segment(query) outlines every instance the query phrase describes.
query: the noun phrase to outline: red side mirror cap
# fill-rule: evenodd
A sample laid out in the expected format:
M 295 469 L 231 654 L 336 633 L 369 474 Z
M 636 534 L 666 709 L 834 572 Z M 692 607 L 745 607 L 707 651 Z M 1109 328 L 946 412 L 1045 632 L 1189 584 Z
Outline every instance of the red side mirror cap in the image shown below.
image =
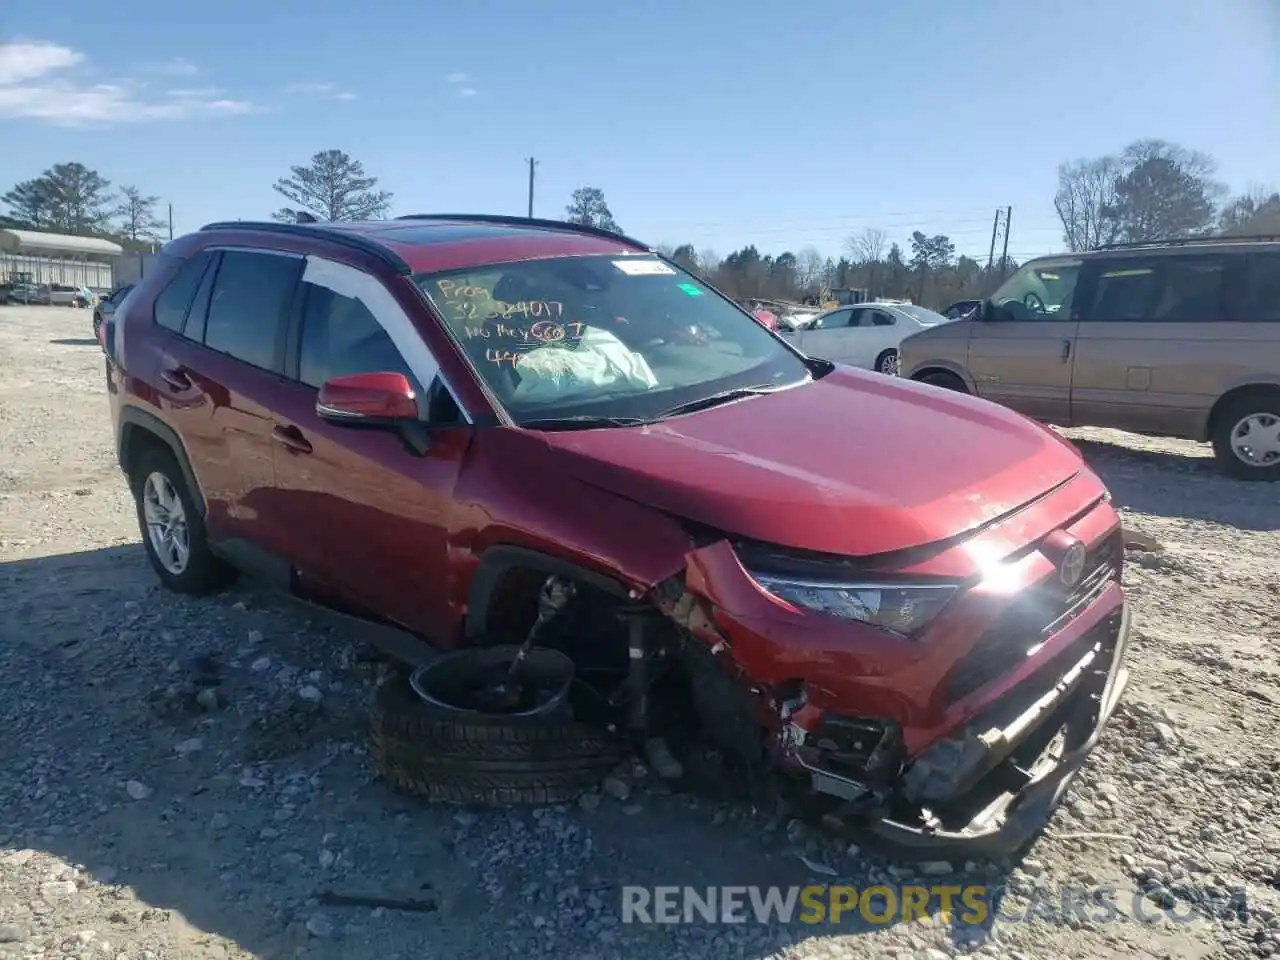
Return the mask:
M 316 408 L 317 415 L 328 421 L 340 423 L 384 422 L 417 418 L 419 414 L 415 393 L 407 378 L 402 373 L 376 372 L 337 377 L 328 380 L 320 388 Z

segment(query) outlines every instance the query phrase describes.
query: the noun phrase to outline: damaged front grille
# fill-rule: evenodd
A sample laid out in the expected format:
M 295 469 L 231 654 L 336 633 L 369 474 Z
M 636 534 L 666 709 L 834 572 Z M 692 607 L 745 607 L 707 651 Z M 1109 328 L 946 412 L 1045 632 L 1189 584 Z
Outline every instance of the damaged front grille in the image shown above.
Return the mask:
M 1122 536 L 1118 530 L 1090 550 L 1086 557 L 1085 574 L 1074 588 L 1066 590 L 1052 578 L 1032 586 L 1015 598 L 1009 607 L 995 620 L 970 651 L 954 668 L 944 689 L 945 704 L 954 703 L 1016 668 L 1023 659 L 1032 654 L 1049 638 L 1063 629 L 1100 596 L 1110 582 L 1119 579 L 1123 546 Z

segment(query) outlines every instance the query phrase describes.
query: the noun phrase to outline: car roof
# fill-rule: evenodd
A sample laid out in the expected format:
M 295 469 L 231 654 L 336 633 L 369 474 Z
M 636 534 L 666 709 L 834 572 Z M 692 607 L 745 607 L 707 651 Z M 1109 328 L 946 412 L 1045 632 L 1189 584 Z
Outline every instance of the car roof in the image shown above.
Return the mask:
M 1280 250 L 1280 235 L 1263 235 L 1259 236 L 1244 236 L 1206 237 L 1111 244 L 1087 251 L 1052 254 L 1034 258 L 1025 262 L 1023 266 L 1044 262 L 1059 262 L 1065 260 L 1086 260 L 1125 257 L 1174 256 L 1224 252 L 1240 253 L 1261 250 L 1273 251 Z
M 479 267 L 497 263 L 552 257 L 648 253 L 653 249 L 637 240 L 599 228 L 553 220 L 485 214 L 428 214 L 412 215 L 391 220 L 307 223 L 223 222 L 207 225 L 199 233 L 273 234 L 294 237 L 311 237 L 354 247 L 381 258 L 400 273 L 432 272 Z

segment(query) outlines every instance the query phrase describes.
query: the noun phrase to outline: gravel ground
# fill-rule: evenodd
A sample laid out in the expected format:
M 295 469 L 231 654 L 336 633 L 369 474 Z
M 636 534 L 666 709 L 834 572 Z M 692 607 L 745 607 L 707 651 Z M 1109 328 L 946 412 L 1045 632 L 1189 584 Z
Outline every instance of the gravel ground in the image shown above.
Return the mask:
M 138 543 L 133 508 L 113 459 L 102 366 L 86 310 L 0 307 L 0 902 L 0 956 L 137 958 L 408 957 L 944 957 L 963 952 L 1002 957 L 1265 956 L 1280 951 L 1280 754 L 1275 733 L 1280 704 L 1280 497 L 1275 489 L 1219 478 L 1202 446 L 1095 430 L 1069 431 L 1110 485 L 1129 525 L 1156 538 L 1163 549 L 1130 553 L 1126 582 L 1137 607 L 1131 693 L 1098 752 L 1041 840 L 1021 864 L 894 864 L 813 834 L 784 810 L 762 811 L 669 793 L 645 776 L 566 809 L 469 812 L 432 806 L 390 793 L 372 772 L 364 744 L 364 712 L 381 666 L 346 627 L 245 585 L 215 599 L 189 600 L 159 590 Z M 1005 884 L 1004 917 L 1030 916 L 974 929 L 934 921 L 892 925 L 719 924 L 641 925 L 621 923 L 621 885 L 913 882 Z M 1063 887 L 1114 886 L 1119 914 L 1062 905 Z M 333 894 L 396 900 L 389 906 L 334 904 Z

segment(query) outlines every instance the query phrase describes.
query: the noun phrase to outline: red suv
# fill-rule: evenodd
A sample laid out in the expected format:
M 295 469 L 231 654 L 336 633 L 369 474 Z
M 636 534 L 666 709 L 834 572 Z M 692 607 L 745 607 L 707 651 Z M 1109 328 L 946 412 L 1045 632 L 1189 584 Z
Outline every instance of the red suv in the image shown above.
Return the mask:
M 897 845 L 1009 851 L 1029 839 L 1095 744 L 1124 687 L 1128 613 L 1120 582 L 1124 540 L 1107 490 L 1068 442 L 1037 423 L 982 399 L 806 358 L 713 288 L 633 239 L 572 224 L 500 216 L 430 215 L 367 223 L 219 223 L 172 242 L 108 322 L 103 337 L 120 464 L 135 494 L 143 544 L 161 581 L 179 592 L 215 590 L 236 568 L 398 626 L 442 649 L 524 636 L 548 578 L 571 579 L 591 609 L 576 655 L 686 673 L 687 721 L 726 756 L 805 777 L 815 794 Z M 658 723 L 657 711 L 629 710 L 632 724 Z

